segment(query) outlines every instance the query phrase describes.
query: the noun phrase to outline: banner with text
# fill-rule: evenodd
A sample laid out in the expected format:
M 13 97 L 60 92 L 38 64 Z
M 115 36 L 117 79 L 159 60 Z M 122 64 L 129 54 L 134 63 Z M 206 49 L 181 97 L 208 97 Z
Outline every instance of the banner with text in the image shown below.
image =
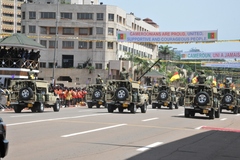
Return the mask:
M 240 58 L 240 51 L 230 51 L 228 52 L 185 52 L 181 54 L 181 60 L 189 60 L 193 59 L 191 60 L 200 59 L 231 59 Z
M 170 42 L 175 43 L 180 42 L 178 43 L 197 42 L 207 42 L 216 41 L 217 39 L 217 30 L 210 30 L 206 31 L 188 31 L 164 32 L 156 32 L 140 31 L 142 32 L 134 31 L 118 31 L 117 34 L 117 41 L 120 42 Z
M 238 62 L 201 62 L 201 67 L 214 67 L 229 68 L 240 68 L 240 63 Z

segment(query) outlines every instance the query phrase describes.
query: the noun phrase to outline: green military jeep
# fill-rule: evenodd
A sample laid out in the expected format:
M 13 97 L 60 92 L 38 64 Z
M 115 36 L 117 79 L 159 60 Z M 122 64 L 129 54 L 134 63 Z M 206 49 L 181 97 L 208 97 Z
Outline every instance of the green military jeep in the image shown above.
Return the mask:
M 172 108 L 178 109 L 178 105 L 177 100 L 175 88 L 174 86 L 163 85 L 159 86 L 158 85 L 154 85 L 152 89 L 151 102 L 152 100 L 152 107 L 153 109 L 157 108 L 161 108 L 163 106 L 168 107 L 170 109 L 174 109 Z
M 10 105 L 12 106 L 15 112 L 15 113 L 19 113 L 25 108 L 29 108 L 33 112 L 44 112 L 44 107 L 52 107 L 55 112 L 58 112 L 60 109 L 60 100 L 58 96 L 54 94 L 54 92 L 51 88 L 49 83 L 45 81 L 41 80 L 11 80 L 9 88 L 10 92 L 9 97 L 10 101 Z
M 239 93 L 238 91 L 234 91 L 232 88 L 228 87 L 229 88 L 220 88 L 218 93 L 219 93 L 220 106 L 220 110 L 221 114 L 223 109 L 230 111 L 231 111 L 235 114 L 240 113 L 240 100 Z
M 190 117 L 190 116 L 194 117 L 195 115 L 195 113 L 206 114 L 204 115 L 209 116 L 209 119 L 219 118 L 220 116 L 220 107 L 218 99 L 218 95 L 217 88 L 206 84 L 188 84 L 185 91 L 184 98 L 184 106 L 185 112 L 184 110 L 185 117 Z
M 107 86 L 106 97 L 105 97 L 108 110 L 111 114 L 114 110 L 118 108 L 118 110 L 121 114 L 124 110 L 128 110 L 132 113 L 136 113 L 137 109 L 140 108 L 142 113 L 146 113 L 149 99 L 148 98 L 148 94 L 146 94 L 142 91 L 141 90 L 139 83 L 137 81 L 123 80 L 111 80 L 107 81 Z
M 87 90 L 86 100 L 88 107 L 89 108 L 93 108 L 91 107 L 96 106 L 98 108 L 100 108 L 101 105 L 105 107 L 106 107 L 105 96 L 106 89 L 106 85 L 104 84 L 93 84 L 88 86 L 87 86 L 86 90 Z

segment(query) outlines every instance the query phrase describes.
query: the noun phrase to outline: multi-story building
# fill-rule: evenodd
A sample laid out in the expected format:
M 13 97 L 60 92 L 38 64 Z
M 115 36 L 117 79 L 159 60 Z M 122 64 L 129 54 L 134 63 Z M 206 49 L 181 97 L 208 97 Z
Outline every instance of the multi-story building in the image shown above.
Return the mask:
M 0 0 L 0 38 L 7 36 L 13 33 L 20 33 L 21 31 L 21 4 L 24 3 L 24 0 Z
M 126 52 L 149 58 L 156 58 L 158 51 L 158 47 L 156 44 L 148 43 L 118 43 L 116 34 L 118 30 L 125 31 L 159 31 L 158 25 L 147 18 L 142 20 L 134 15 L 133 13 L 128 13 L 122 9 L 116 6 L 112 6 L 101 3 L 97 1 L 83 0 L 81 2 L 73 1 L 61 3 L 57 0 L 43 0 L 39 1 L 35 0 L 30 3 L 25 3 L 21 6 L 22 12 L 21 31 L 46 47 L 46 49 L 41 50 L 40 65 L 40 72 L 39 77 L 50 80 L 55 76 L 57 80 L 64 80 L 64 77 L 70 77 L 72 82 L 77 81 L 84 83 L 88 80 L 94 78 L 97 73 L 102 73 L 106 79 L 109 75 L 109 69 L 111 72 L 111 76 L 116 76 L 122 65 L 125 64 L 129 69 L 130 63 L 122 63 L 119 60 L 120 57 L 124 57 Z M 89 66 L 96 69 L 90 75 L 82 69 L 76 69 L 75 73 L 73 68 L 90 68 Z M 53 76 L 52 72 L 55 60 L 56 70 Z M 109 63 L 111 61 L 113 65 Z

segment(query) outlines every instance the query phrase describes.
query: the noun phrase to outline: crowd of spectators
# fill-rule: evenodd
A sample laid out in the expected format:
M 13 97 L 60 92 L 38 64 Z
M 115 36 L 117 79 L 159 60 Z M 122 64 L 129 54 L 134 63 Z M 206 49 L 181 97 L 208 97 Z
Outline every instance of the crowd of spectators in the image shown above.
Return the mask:
M 2 47 L 0 45 L 0 60 L 2 61 L 11 60 L 9 64 L 7 63 L 2 63 L 1 67 L 9 67 L 9 68 L 13 67 L 17 68 L 21 68 L 22 64 L 23 64 L 27 61 L 38 61 L 38 60 L 40 57 L 40 51 L 36 51 L 35 53 L 34 49 L 28 50 L 29 49 L 19 48 L 13 48 L 15 47 L 6 48 L 6 46 Z

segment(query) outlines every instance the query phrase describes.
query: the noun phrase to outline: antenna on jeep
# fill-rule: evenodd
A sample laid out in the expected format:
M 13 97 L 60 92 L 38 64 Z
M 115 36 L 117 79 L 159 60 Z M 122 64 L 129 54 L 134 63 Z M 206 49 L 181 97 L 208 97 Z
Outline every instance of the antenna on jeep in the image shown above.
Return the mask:
M 137 80 L 138 81 L 148 72 L 152 69 L 153 66 L 154 67 L 161 59 L 160 57 L 152 66 L 140 76 Z

